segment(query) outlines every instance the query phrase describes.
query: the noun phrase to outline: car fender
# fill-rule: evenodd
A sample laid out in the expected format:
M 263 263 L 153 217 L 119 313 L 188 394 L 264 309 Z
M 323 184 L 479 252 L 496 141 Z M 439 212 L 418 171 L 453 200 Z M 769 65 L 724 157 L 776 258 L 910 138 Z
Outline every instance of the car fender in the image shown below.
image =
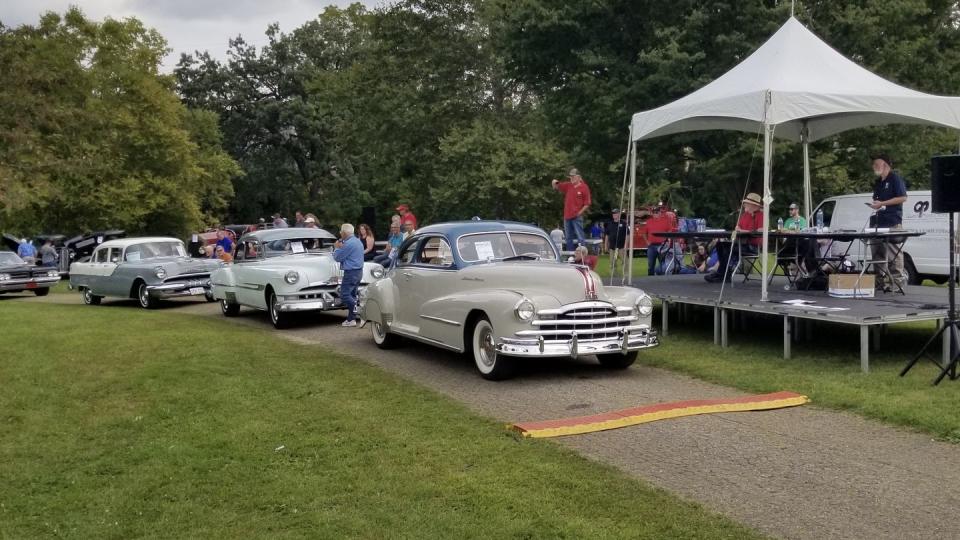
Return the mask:
M 383 321 L 385 314 L 391 318 L 395 316 L 396 312 L 394 289 L 392 278 L 388 277 L 375 281 L 367 286 L 365 292 L 365 300 L 362 307 L 361 318 L 368 320 L 378 320 Z
M 458 333 L 459 342 L 447 344 L 455 347 L 464 348 L 469 336 L 472 313 L 483 312 L 494 328 L 497 336 L 512 336 L 515 332 L 531 328 L 530 321 L 520 321 L 515 312 L 518 303 L 525 297 L 533 301 L 537 309 L 547 309 L 559 307 L 560 303 L 556 298 L 548 294 L 524 293 L 509 289 L 477 289 L 435 298 L 425 302 L 421 308 L 421 314 L 455 322 L 461 325 L 463 331 Z
M 236 294 L 236 277 L 233 266 L 227 266 L 213 271 L 210 276 L 211 286 L 211 291 L 215 299 L 220 300 L 226 299 L 226 295 L 228 292 Z
M 631 287 L 611 286 L 605 286 L 603 291 L 606 296 L 606 300 L 616 306 L 624 306 L 633 307 L 638 298 L 645 294 L 641 289 Z

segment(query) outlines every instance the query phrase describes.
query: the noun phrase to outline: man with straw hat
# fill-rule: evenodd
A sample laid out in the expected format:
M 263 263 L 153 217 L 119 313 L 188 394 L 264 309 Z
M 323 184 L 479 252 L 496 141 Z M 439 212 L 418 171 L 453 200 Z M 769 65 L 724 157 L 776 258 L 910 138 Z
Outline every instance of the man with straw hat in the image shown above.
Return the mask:
M 739 255 L 756 256 L 762 243 L 762 238 L 758 237 L 739 241 L 739 253 L 731 254 L 731 244 L 726 242 L 720 242 L 717 246 L 720 264 L 715 272 L 703 276 L 707 282 L 719 282 L 725 279 L 731 282 L 733 272 L 739 262 Z M 761 209 L 763 204 L 762 198 L 759 194 L 751 192 L 742 200 L 742 210 L 736 228 L 736 233 L 751 233 L 763 230 L 763 213 Z

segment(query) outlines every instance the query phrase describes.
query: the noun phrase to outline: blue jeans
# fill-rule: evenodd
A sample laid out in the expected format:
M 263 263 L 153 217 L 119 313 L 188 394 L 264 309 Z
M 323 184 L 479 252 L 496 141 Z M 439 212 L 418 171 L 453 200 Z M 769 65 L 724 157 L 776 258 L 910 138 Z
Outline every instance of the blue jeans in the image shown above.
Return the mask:
M 572 244 L 574 237 L 577 239 L 577 245 L 585 244 L 585 237 L 583 227 L 583 220 L 581 216 L 573 219 L 564 219 L 564 227 L 566 251 L 572 251 L 576 246 Z
M 344 271 L 340 287 L 342 301 L 348 312 L 347 321 L 353 321 L 356 317 L 356 308 L 358 300 L 358 291 L 362 276 L 362 269 L 346 270 Z
M 655 275 L 660 251 L 661 243 L 650 243 L 647 248 L 648 270 L 648 276 L 652 276 Z

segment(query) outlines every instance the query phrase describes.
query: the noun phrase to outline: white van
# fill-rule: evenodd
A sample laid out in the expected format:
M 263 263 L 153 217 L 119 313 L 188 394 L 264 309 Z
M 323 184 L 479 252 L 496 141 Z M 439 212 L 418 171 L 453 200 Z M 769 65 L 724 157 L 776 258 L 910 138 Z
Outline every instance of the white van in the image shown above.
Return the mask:
M 909 284 L 920 284 L 925 278 L 941 284 L 947 281 L 949 273 L 949 223 L 947 214 L 935 214 L 931 212 L 931 191 L 926 191 L 907 191 L 908 199 L 903 205 L 903 227 L 908 230 L 925 232 L 925 235 L 908 239 L 904 247 L 904 267 L 909 276 L 908 280 Z M 862 193 L 827 198 L 819 204 L 812 214 L 812 221 L 815 221 L 816 212 L 821 209 L 824 214 L 824 224 L 832 231 L 860 231 L 869 225 L 869 220 L 873 210 L 865 204 L 872 200 L 872 193 Z M 861 242 L 850 248 L 850 255 L 858 260 L 863 260 L 864 248 Z

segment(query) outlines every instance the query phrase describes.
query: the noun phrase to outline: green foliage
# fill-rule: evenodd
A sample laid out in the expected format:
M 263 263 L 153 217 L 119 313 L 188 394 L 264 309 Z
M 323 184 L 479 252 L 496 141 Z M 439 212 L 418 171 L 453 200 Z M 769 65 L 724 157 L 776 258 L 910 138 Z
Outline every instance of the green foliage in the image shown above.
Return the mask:
M 536 89 L 551 130 L 589 177 L 622 170 L 629 115 L 668 103 L 695 90 L 726 72 L 764 42 L 788 18 L 790 2 L 707 2 L 679 0 L 662 10 L 662 3 L 603 0 L 597 2 L 522 0 L 493 0 L 490 28 L 510 74 Z M 880 75 L 917 90 L 947 94 L 960 94 L 960 36 L 954 2 L 871 0 L 863 2 L 798 2 L 797 18 L 841 52 Z M 755 135 L 722 132 L 700 132 L 643 141 L 639 153 L 643 168 L 637 184 L 649 194 L 661 190 L 658 186 L 680 184 L 669 193 L 674 205 L 718 221 L 737 205 L 745 190 L 760 191 L 761 179 L 762 140 Z M 914 188 L 926 187 L 929 156 L 955 149 L 956 135 L 942 130 L 907 126 L 854 130 L 812 145 L 814 198 L 867 190 L 872 180 L 867 156 L 875 149 L 888 149 Z M 774 213 L 785 213 L 788 202 L 802 199 L 802 155 L 799 145 L 778 143 L 774 163 Z M 601 197 L 611 200 L 617 194 L 597 187 Z
M 560 198 L 550 187 L 550 180 L 560 175 L 569 162 L 569 157 L 553 145 L 544 142 L 545 138 L 532 129 L 522 127 L 518 128 L 495 120 L 478 119 L 468 129 L 455 129 L 441 140 L 439 168 L 442 172 L 437 181 L 430 189 L 430 200 L 433 206 L 428 208 L 428 213 L 438 219 L 469 219 L 463 204 L 451 204 L 451 201 L 469 201 L 469 209 L 485 219 L 504 219 L 539 223 L 544 227 L 551 227 L 557 220 L 557 208 Z
M 163 38 L 134 19 L 89 22 L 78 9 L 73 8 L 62 17 L 52 13 L 44 15 L 37 27 L 0 28 L 0 73 L 5 74 L 0 93 L 0 224 L 5 229 L 25 233 L 52 231 L 69 233 L 102 228 L 123 228 L 130 231 L 183 234 L 222 212 L 224 198 L 229 197 L 229 177 L 239 172 L 220 147 L 216 124 L 203 114 L 188 112 L 172 90 L 172 80 L 157 71 L 167 46 Z

